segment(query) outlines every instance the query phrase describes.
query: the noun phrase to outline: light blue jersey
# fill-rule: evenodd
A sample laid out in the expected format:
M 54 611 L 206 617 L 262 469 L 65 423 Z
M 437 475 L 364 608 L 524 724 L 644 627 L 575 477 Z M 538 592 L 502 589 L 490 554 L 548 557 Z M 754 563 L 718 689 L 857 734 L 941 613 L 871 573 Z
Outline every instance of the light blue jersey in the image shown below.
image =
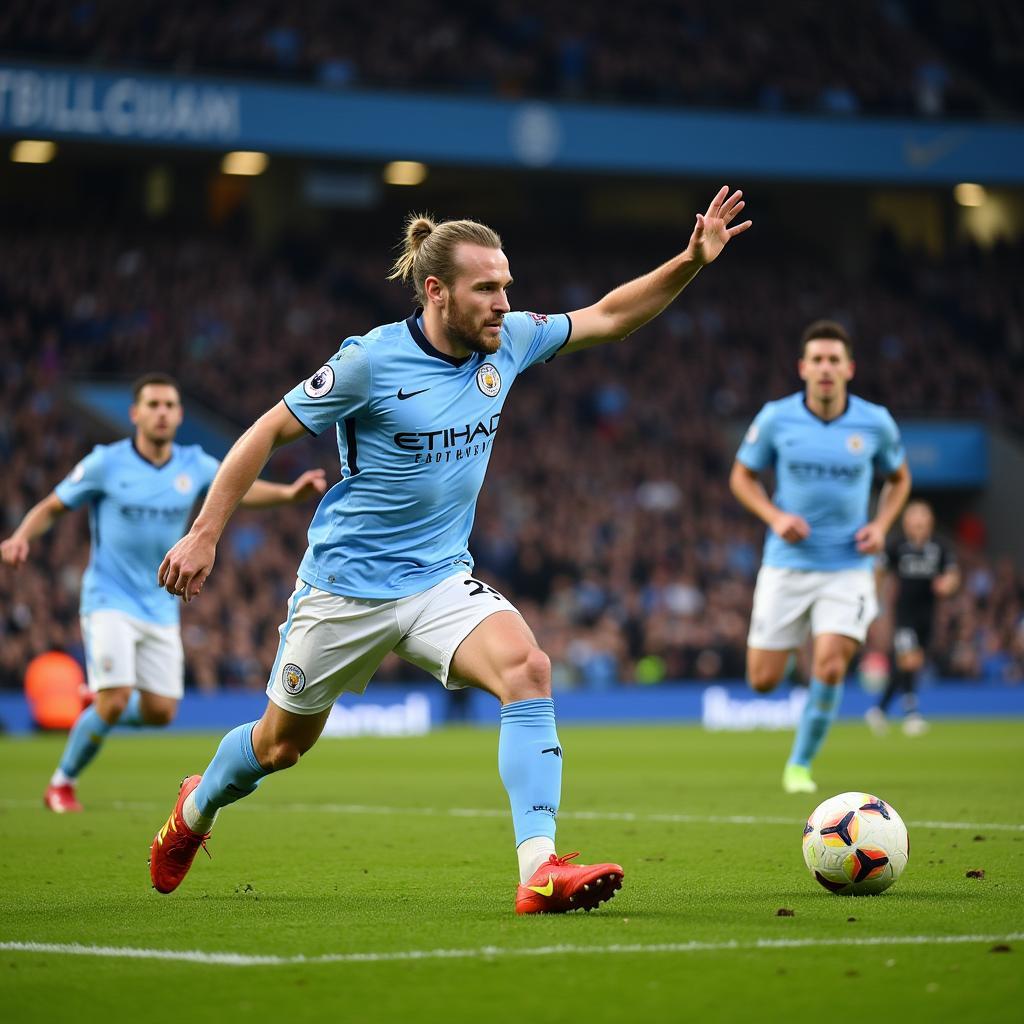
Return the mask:
M 568 340 L 572 325 L 567 315 L 544 316 L 520 312 L 504 316 L 499 350 L 491 355 L 472 354 L 460 360 L 439 352 L 427 341 L 416 314 L 405 321 L 379 327 L 364 336 L 347 338 L 331 361 L 283 398 L 295 417 L 315 436 L 336 425 L 343 477 L 322 499 L 309 528 L 309 546 L 297 573 L 304 582 L 337 595 L 375 599 L 392 599 L 424 591 L 454 573 L 471 571 L 473 563 L 467 547 L 477 499 L 499 427 L 502 408 L 515 376 L 533 364 L 551 358 Z
M 812 571 L 831 571 L 850 568 L 870 568 L 874 558 L 856 551 L 855 534 L 869 519 L 869 501 L 874 474 L 891 475 L 905 462 L 905 455 L 897 425 L 886 408 L 849 395 L 846 410 L 834 420 L 825 422 L 808 409 L 803 391 L 765 405 L 751 425 L 737 454 L 738 461 L 754 472 L 774 467 L 777 486 L 772 501 L 781 510 L 804 517 L 812 531 L 807 539 L 791 545 L 768 529 L 763 556 L 763 565 Z
M 178 623 L 180 601 L 156 585 L 156 574 L 166 552 L 183 536 L 193 507 L 209 486 L 220 463 L 197 446 L 173 446 L 170 460 L 158 467 L 143 457 L 129 438 L 109 445 L 97 445 L 55 489 L 56 496 L 69 509 L 88 503 L 91 538 L 91 558 L 82 580 L 81 614 L 102 610 L 120 610 L 140 620 L 161 625 Z

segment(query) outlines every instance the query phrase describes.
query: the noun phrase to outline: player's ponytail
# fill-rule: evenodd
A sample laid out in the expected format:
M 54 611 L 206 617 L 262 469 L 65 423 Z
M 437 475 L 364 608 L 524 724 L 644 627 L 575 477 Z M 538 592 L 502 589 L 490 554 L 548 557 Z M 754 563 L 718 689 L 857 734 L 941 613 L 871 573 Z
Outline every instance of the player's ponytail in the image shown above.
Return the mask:
M 458 269 L 455 258 L 457 244 L 465 242 L 499 250 L 502 246 L 501 238 L 490 227 L 471 220 L 444 221 L 437 223 L 428 214 L 411 214 L 406 221 L 404 236 L 400 246 L 401 251 L 388 276 L 388 280 L 411 281 L 421 306 L 426 304 L 424 284 L 427 277 L 434 276 L 450 286 L 454 282 Z
M 416 256 L 424 242 L 434 230 L 436 226 L 432 218 L 426 214 L 410 214 L 406 221 L 405 232 L 401 247 L 401 253 L 395 262 L 387 280 L 394 280 L 398 279 L 407 282 L 412 277 Z

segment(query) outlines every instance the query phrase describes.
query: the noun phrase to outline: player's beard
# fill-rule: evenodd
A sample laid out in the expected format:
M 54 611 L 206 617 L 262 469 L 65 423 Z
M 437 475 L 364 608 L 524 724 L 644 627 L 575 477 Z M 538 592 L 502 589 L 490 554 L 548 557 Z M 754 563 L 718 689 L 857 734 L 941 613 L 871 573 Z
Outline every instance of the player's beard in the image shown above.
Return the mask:
M 490 355 L 497 351 L 500 346 L 500 333 L 493 338 L 482 335 L 484 323 L 477 323 L 471 313 L 464 312 L 451 297 L 448 304 L 442 312 L 442 322 L 450 342 L 469 351 Z

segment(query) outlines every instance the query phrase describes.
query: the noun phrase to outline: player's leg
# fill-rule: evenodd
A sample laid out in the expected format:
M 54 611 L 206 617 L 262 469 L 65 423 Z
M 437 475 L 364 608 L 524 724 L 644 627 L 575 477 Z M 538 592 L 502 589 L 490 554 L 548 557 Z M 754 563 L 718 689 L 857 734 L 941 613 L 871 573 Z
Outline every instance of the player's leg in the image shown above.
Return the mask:
M 747 647 L 747 680 L 752 689 L 760 693 L 768 693 L 774 690 L 785 677 L 793 651 L 789 649 L 779 650 Z
M 922 663 L 916 656 L 919 652 L 919 642 L 916 631 L 911 627 L 897 625 L 894 634 L 892 667 L 887 685 L 877 704 L 866 713 L 866 718 L 871 729 L 881 735 L 888 727 L 887 717 L 889 708 L 894 698 L 904 694 L 913 686 L 912 673 L 918 669 Z
M 747 650 L 747 677 L 750 687 L 760 693 L 769 693 L 785 678 L 792 654 L 806 639 L 810 624 L 809 612 L 812 596 L 807 580 L 812 574 L 766 566 L 759 571 L 755 588 Z
M 266 775 L 294 766 L 319 738 L 338 694 L 347 689 L 361 692 L 386 652 L 398 641 L 392 602 L 362 602 L 331 595 L 301 583 L 291 597 L 286 621 L 280 627 L 281 640 L 267 689 L 270 700 L 261 719 L 233 728 L 222 740 L 210 764 L 201 775 L 191 775 L 182 782 L 174 809 L 151 845 L 150 870 L 154 887 L 165 894 L 175 890 L 189 869 L 200 846 L 205 844 L 219 809 L 253 793 Z M 381 614 L 375 614 L 374 605 L 386 606 Z
M 111 730 L 139 701 L 133 690 L 136 673 L 136 648 L 138 633 L 132 619 L 117 612 L 99 612 L 83 617 L 81 626 L 87 661 L 87 680 L 94 697 L 93 702 L 82 711 L 71 729 L 59 762 L 44 795 L 44 806 L 58 813 L 82 811 L 75 792 L 78 778 L 99 752 Z
M 868 570 L 845 570 L 839 572 L 823 574 L 812 610 L 812 676 L 808 690 L 808 698 L 803 710 L 783 779 L 784 788 L 789 792 L 813 792 L 816 788 L 810 773 L 810 767 L 837 716 L 841 704 L 844 682 L 850 661 L 866 637 L 867 628 L 878 613 L 873 577 Z
M 578 907 L 589 909 L 611 896 L 621 884 L 622 868 L 615 864 L 571 865 L 555 854 L 555 823 L 560 802 L 563 753 L 557 731 L 551 691 L 550 661 L 540 649 L 531 630 L 513 606 L 499 592 L 467 576 L 459 575 L 443 582 L 414 601 L 399 602 L 400 614 L 409 623 L 396 652 L 433 673 L 448 687 L 470 685 L 493 694 L 500 701 L 499 774 L 509 796 L 520 872 L 516 912 L 560 912 Z
M 809 769 L 838 713 L 843 693 L 843 684 L 848 666 L 860 642 L 849 637 L 832 634 L 822 634 L 814 638 L 813 649 L 812 676 L 808 690 L 808 698 L 801 715 L 788 764 L 806 769 L 809 775 Z
M 902 710 L 904 715 L 903 732 L 909 736 L 919 736 L 928 730 L 927 721 L 920 715 L 918 696 L 916 691 L 918 677 L 924 666 L 925 657 L 924 649 L 928 639 L 927 631 L 922 631 L 923 635 L 919 636 L 918 631 L 914 629 L 915 644 L 901 653 L 896 660 L 899 679 Z

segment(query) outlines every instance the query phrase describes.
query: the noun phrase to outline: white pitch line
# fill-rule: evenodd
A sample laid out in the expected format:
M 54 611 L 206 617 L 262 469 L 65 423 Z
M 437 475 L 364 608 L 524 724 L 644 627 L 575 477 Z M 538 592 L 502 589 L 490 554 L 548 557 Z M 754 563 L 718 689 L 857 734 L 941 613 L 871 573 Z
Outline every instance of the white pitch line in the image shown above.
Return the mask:
M 332 803 L 271 803 L 260 801 L 237 803 L 238 808 L 252 812 L 275 813 L 320 813 L 345 815 L 480 818 L 508 818 L 508 809 L 405 807 Z M 740 815 L 699 815 L 695 814 L 598 811 L 559 811 L 560 820 L 688 824 L 768 825 L 800 827 L 806 819 L 799 817 Z M 1024 823 L 935 821 L 930 820 L 910 820 L 907 827 L 941 829 L 939 830 L 1024 832 Z M 112 801 L 108 806 L 118 810 L 165 811 L 167 805 L 152 802 Z M 40 805 L 38 800 L 0 799 L 0 808 L 36 807 Z
M 0 942 L 0 952 L 13 952 L 129 959 L 175 961 L 234 967 L 377 963 L 435 960 L 462 960 L 571 955 L 635 955 L 767 951 L 805 948 L 846 947 L 929 946 L 963 944 L 1007 943 L 1024 940 L 1024 931 L 1000 935 L 926 935 L 850 938 L 759 939 L 751 941 L 665 943 L 655 944 L 563 945 L 517 948 L 489 946 L 458 949 L 438 949 L 283 956 L 189 950 L 169 950 L 59 943 L 15 941 Z

